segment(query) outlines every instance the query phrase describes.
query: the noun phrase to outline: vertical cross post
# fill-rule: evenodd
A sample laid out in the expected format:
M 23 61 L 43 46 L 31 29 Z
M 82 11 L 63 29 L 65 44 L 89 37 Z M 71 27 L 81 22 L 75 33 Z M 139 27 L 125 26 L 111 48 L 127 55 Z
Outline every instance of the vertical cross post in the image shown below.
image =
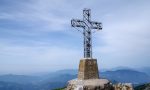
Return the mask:
M 84 38 L 84 58 L 92 58 L 92 31 L 90 30 L 94 29 L 101 30 L 102 28 L 102 26 L 100 22 L 95 22 L 91 21 L 91 10 L 89 9 L 84 9 L 83 12 L 83 20 L 76 19 L 72 19 L 71 22 L 72 27 L 79 27 L 83 28 L 83 31 L 82 31 Z

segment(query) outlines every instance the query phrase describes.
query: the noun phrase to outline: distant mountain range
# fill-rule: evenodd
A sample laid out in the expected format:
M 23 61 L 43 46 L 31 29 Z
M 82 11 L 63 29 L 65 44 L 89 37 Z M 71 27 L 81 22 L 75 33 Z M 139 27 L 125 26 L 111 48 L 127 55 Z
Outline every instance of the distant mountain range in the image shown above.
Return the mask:
M 123 83 L 127 82 L 125 83 L 141 84 L 150 82 L 150 76 L 145 73 L 133 70 L 125 69 L 121 69 L 123 70 L 109 71 L 108 71 L 101 73 L 100 74 L 102 78 L 106 78 L 110 80 L 111 81 L 119 82 Z
M 137 69 L 137 70 L 145 73 L 149 75 L 150 77 L 150 67 L 145 67 L 141 68 Z
M 77 70 L 73 70 L 69 69 L 71 70 L 62 70 L 51 73 L 43 74 L 35 76 L 19 75 L 10 75 L 12 74 L 6 75 L 1 75 L 0 78 L 0 90 L 51 90 L 57 88 L 65 87 L 67 85 L 67 81 L 72 79 L 77 78 Z M 122 69 L 118 70 L 116 69 L 117 70 L 101 72 L 100 75 L 101 78 L 106 78 L 113 82 L 113 83 L 122 82 L 128 82 L 132 83 L 136 85 L 138 85 L 150 82 L 150 76 L 147 74 L 143 72 L 138 71 L 130 69 Z

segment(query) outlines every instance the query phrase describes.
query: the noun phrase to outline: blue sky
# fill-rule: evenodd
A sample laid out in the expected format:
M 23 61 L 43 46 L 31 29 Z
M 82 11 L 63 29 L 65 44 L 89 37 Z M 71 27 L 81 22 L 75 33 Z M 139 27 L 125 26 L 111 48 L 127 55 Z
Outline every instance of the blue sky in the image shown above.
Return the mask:
M 112 68 L 122 66 L 134 68 L 147 67 L 150 65 L 150 9 L 149 0 L 0 0 L 0 73 L 23 73 L 44 72 L 53 71 L 63 69 L 77 69 L 79 61 L 83 56 L 83 40 L 82 35 L 75 28 L 71 28 L 70 21 L 73 18 L 78 19 L 82 19 L 82 10 L 85 8 L 90 8 L 92 11 L 92 21 L 98 21 L 103 23 L 103 30 L 93 34 L 93 57 L 98 59 L 99 68 Z

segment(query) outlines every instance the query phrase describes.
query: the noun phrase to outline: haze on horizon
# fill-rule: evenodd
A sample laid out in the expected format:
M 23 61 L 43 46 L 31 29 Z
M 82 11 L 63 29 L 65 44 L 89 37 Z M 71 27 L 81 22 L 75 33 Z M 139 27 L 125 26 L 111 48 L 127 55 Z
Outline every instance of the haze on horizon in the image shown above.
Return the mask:
M 78 19 L 82 19 L 82 10 L 85 8 L 90 8 L 91 12 L 92 20 L 95 21 L 102 22 L 103 26 L 102 32 L 101 30 L 93 34 L 93 57 L 98 59 L 99 68 L 112 68 L 120 66 L 134 68 L 149 67 L 150 63 L 150 9 L 149 0 L 90 0 L 40 0 L 0 0 L 0 73 L 31 73 L 52 71 L 64 69 L 78 69 L 79 60 L 83 57 L 83 39 L 82 35 L 75 29 L 71 27 L 70 22 L 72 18 Z

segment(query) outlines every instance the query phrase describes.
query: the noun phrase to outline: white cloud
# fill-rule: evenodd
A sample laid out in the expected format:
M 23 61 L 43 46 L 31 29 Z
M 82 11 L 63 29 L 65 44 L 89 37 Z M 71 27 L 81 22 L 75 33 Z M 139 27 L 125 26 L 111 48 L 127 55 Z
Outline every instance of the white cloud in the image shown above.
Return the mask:
M 150 47 L 149 49 L 150 43 L 150 29 L 149 23 L 150 25 L 150 18 L 149 16 L 150 12 L 146 10 L 145 11 L 145 7 L 150 8 L 144 5 L 140 6 L 136 6 L 136 8 L 131 7 L 133 6 L 128 6 L 128 8 L 124 7 L 125 8 L 120 8 L 120 10 L 115 11 L 104 19 L 103 26 L 104 27 L 103 30 L 99 36 L 95 36 L 99 39 L 98 44 L 98 45 L 105 44 L 101 46 L 98 46 L 95 48 L 96 52 L 101 54 L 105 56 L 102 57 L 105 59 L 103 63 L 108 67 L 112 67 L 120 65 L 121 66 L 125 65 L 126 66 L 131 67 L 135 67 L 150 66 L 147 63 L 150 56 L 146 54 L 150 53 Z M 111 62 L 111 66 L 110 64 Z
M 65 47 L 49 46 L 51 47 L 45 46 L 20 46 L 8 45 L 1 44 L 0 47 L 1 51 L 0 52 L 1 61 L 0 66 L 0 71 L 4 73 L 23 73 L 36 71 L 35 72 L 51 71 L 61 69 L 69 68 L 69 67 L 73 68 L 77 68 L 78 67 L 73 65 L 76 64 L 77 64 L 79 60 L 78 60 L 81 53 L 77 50 L 73 49 L 70 49 Z M 73 63 L 70 63 L 71 62 Z

